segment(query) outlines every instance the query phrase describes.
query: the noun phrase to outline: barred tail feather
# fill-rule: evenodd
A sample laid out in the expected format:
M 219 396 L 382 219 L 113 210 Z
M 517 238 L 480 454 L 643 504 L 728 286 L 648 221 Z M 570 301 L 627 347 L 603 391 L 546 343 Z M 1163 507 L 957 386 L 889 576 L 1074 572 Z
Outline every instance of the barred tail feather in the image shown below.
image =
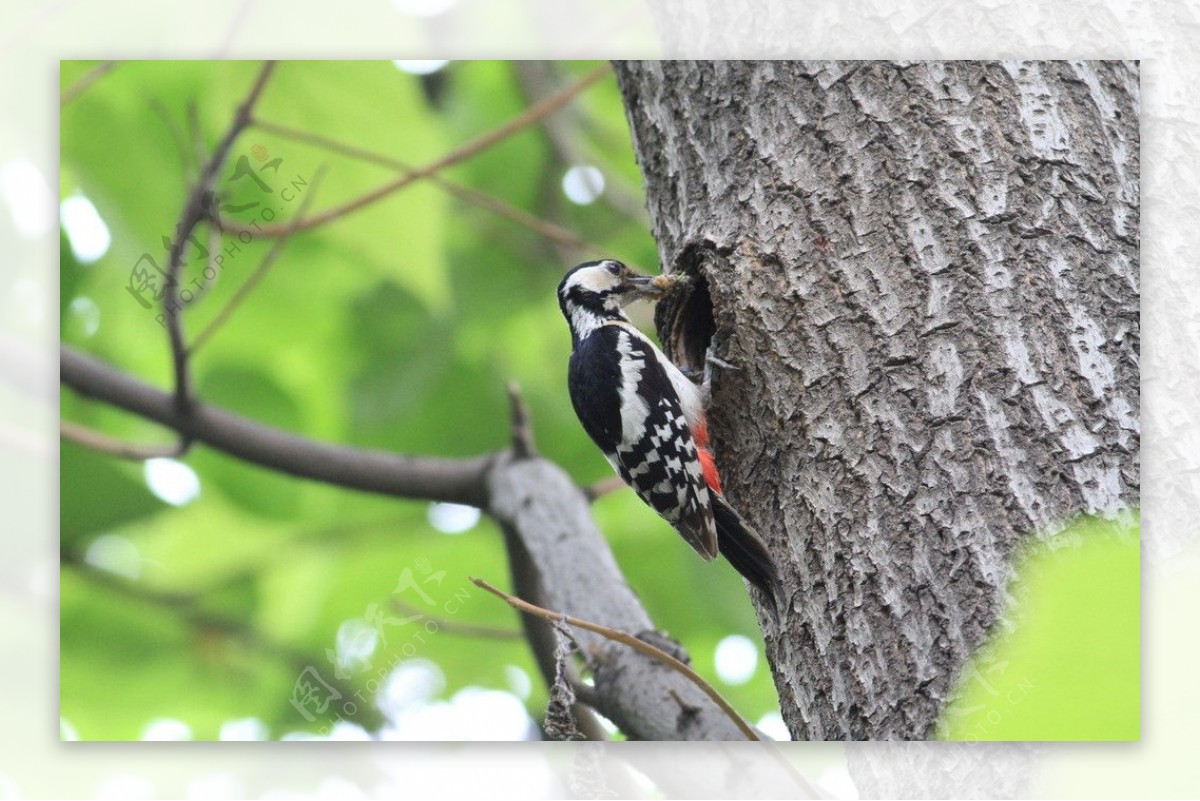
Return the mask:
M 770 555 L 761 539 L 741 518 L 720 494 L 711 493 L 712 505 L 717 532 L 719 551 L 739 573 L 760 590 L 773 612 L 777 612 L 777 598 L 781 595 L 778 574 Z

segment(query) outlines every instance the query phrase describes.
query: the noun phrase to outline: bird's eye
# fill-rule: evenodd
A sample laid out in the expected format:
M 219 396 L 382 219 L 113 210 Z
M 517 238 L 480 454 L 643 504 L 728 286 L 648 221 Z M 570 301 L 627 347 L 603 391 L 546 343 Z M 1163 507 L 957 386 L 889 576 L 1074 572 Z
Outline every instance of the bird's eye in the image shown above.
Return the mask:
M 606 266 L 609 273 L 615 276 L 620 275 L 622 269 L 622 265 L 617 262 L 613 262 L 609 261 Z

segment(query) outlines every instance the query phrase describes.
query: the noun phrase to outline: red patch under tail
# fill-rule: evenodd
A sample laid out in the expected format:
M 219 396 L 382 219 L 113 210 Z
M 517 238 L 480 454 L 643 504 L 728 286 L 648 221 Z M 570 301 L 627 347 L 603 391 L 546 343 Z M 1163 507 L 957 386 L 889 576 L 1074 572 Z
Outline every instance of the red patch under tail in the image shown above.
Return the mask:
M 708 487 L 718 493 L 722 492 L 720 480 L 715 461 L 709 446 L 709 439 L 706 420 L 702 418 L 692 430 L 693 437 L 697 447 L 698 456 L 702 467 L 703 476 Z

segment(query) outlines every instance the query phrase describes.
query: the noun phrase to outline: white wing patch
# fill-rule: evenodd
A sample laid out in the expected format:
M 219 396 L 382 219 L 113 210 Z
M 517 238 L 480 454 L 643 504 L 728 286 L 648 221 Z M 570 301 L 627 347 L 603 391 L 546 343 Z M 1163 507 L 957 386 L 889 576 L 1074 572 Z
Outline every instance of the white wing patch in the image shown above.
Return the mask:
M 634 353 L 629 334 L 624 331 L 619 331 L 617 345 L 621 358 L 621 386 L 619 392 L 621 405 L 622 439 L 625 443 L 635 441 L 641 437 L 644 425 L 650 410 L 638 391 L 638 386 L 645 368 L 645 360 L 638 354 Z
M 697 425 L 704 417 L 704 403 L 700 388 L 683 374 L 662 352 L 653 342 L 629 323 L 608 320 L 601 323 L 622 329 L 622 335 L 627 331 L 632 331 L 644 347 L 649 348 L 665 373 L 675 391 L 682 411 L 690 429 Z M 623 337 L 621 341 L 625 348 L 629 349 L 629 340 Z

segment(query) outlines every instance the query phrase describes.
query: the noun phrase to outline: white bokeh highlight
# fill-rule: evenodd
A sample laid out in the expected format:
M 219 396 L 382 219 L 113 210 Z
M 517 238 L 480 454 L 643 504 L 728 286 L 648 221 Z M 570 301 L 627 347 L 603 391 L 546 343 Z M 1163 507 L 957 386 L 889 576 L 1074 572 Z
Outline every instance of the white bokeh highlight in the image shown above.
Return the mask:
M 60 221 L 68 240 L 72 252 L 77 260 L 86 265 L 96 262 L 105 255 L 112 243 L 111 233 L 91 200 L 79 192 L 64 199 L 60 207 Z
M 133 542 L 124 536 L 113 534 L 105 534 L 98 537 L 89 544 L 84 555 L 84 562 L 90 566 L 135 581 L 140 577 L 143 561 L 139 550 Z
M 434 701 L 409 705 L 380 732 L 380 739 L 411 741 L 517 741 L 532 739 L 536 733 L 536 727 L 519 698 L 508 692 L 472 686 L 468 686 L 458 692 L 448 701 Z
M 390 721 L 400 718 L 410 706 L 430 701 L 445 689 L 446 680 L 439 666 L 430 660 L 418 658 L 404 661 L 391 672 L 376 698 L 376 705 Z
M 100 307 L 89 297 L 80 296 L 73 299 L 68 306 L 67 311 L 68 319 L 67 324 L 83 338 L 91 338 L 98 332 L 101 318 Z
M 530 675 L 523 669 L 515 665 L 506 665 L 504 671 L 509 690 L 515 695 L 523 701 L 527 701 L 530 697 L 532 693 L 533 685 Z
M 370 741 L 374 738 L 367 731 L 360 726 L 351 722 L 342 720 L 335 723 L 326 739 L 333 741 Z
M 778 741 L 790 741 L 791 737 L 789 732 L 783 719 L 779 712 L 769 712 L 762 716 L 755 724 L 756 728 L 772 739 Z
M 65 718 L 60 718 L 60 740 L 65 741 L 79 741 L 80 737 L 78 731 L 73 724 Z
M 370 668 L 370 661 L 379 644 L 379 633 L 369 622 L 362 618 L 351 618 L 341 622 L 336 635 L 336 657 L 341 668 L 345 670 L 364 670 Z
M 199 477 L 190 466 L 171 458 L 154 458 L 146 461 L 144 467 L 144 475 L 147 485 L 152 493 L 161 500 L 173 506 L 184 506 L 199 496 L 201 489 Z
M 448 60 L 394 60 L 393 63 L 399 70 L 408 74 L 417 75 L 427 75 L 435 73 L 441 70 L 449 63 Z
M 748 638 L 741 635 L 729 635 L 718 642 L 714 653 L 716 671 L 721 680 L 730 685 L 743 685 L 752 678 L 758 666 L 758 647 Z
M 472 506 L 450 503 L 431 503 L 428 508 L 428 521 L 433 528 L 442 533 L 454 535 L 464 533 L 477 525 L 481 517 L 481 511 L 477 508 Z
M 589 165 L 576 165 L 568 169 L 565 173 L 562 180 L 562 189 L 567 198 L 572 202 L 579 205 L 587 205 L 596 201 L 603 193 L 605 186 L 604 174 L 596 167 Z
M 225 721 L 221 726 L 219 732 L 219 739 L 223 741 L 263 741 L 268 739 L 269 732 L 266 724 L 260 719 L 256 717 L 247 717 Z
M 171 718 L 157 718 L 149 722 L 144 728 L 140 739 L 144 741 L 189 741 L 193 739 L 192 730 L 186 722 Z

